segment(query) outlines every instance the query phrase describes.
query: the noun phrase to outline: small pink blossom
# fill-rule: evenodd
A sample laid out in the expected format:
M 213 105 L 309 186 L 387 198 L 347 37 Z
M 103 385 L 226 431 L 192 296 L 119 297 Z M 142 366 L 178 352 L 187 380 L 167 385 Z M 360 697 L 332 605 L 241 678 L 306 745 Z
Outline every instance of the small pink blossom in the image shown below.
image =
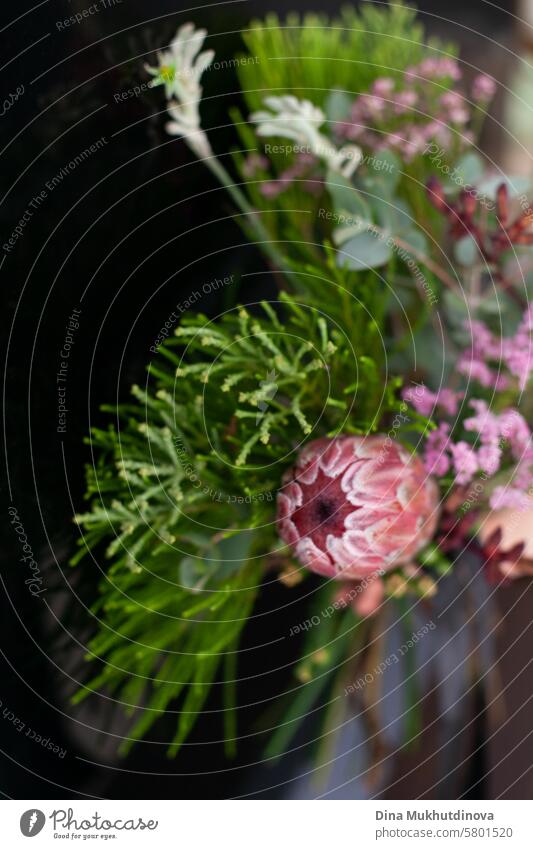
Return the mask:
M 367 131 L 366 121 L 359 113 L 354 104 L 350 115 L 351 120 L 338 123 L 335 127 L 336 133 L 340 139 L 346 139 L 362 141 Z
M 373 95 L 366 95 L 364 101 L 367 114 L 370 117 L 375 117 L 380 116 L 383 112 L 386 105 L 384 99 L 380 97 Z
M 397 114 L 402 114 L 405 112 L 412 110 L 418 101 L 418 96 L 416 92 L 412 90 L 404 90 L 394 95 L 394 112 Z
M 416 386 L 405 389 L 401 396 L 407 401 L 422 415 L 429 416 L 435 407 L 439 406 L 450 415 L 455 415 L 457 411 L 459 402 L 463 396 L 463 393 L 454 391 L 448 388 L 443 388 L 435 393 L 430 390 L 423 384 L 417 384 Z
M 258 170 L 267 170 L 270 164 L 268 158 L 260 154 L 252 153 L 244 161 L 242 168 L 243 175 L 247 178 L 252 178 Z
M 476 381 L 485 387 L 501 389 L 505 388 L 508 384 L 507 378 L 489 367 L 482 359 L 472 357 L 471 353 L 467 352 L 460 357 L 457 363 L 457 369 L 459 373 L 463 374 L 470 380 Z
M 439 143 L 442 147 L 446 148 L 451 144 L 452 138 L 452 133 L 444 121 L 433 120 L 428 123 L 424 129 L 425 138 L 427 142 L 434 140 Z
M 456 443 L 450 443 L 449 449 L 451 453 L 454 467 L 456 483 L 459 485 L 464 485 L 470 482 L 475 474 L 479 469 L 479 463 L 475 452 L 471 446 L 463 440 Z
M 462 76 L 460 68 L 456 60 L 449 57 L 435 58 L 431 57 L 424 60 L 419 64 L 418 68 L 410 69 L 411 73 L 416 71 L 421 76 L 429 79 L 436 78 L 450 77 L 453 80 L 459 80 Z
M 447 451 L 450 446 L 450 437 L 449 439 L 450 425 L 447 423 L 441 423 L 437 428 L 429 433 L 426 442 L 424 454 L 424 463 L 427 473 L 440 477 L 445 475 L 448 471 L 450 467 L 450 460 Z
M 440 96 L 440 105 L 446 110 L 448 117 L 452 123 L 460 124 L 464 124 L 468 122 L 470 118 L 470 114 L 463 97 L 459 92 L 453 91 L 449 91 Z
M 415 155 L 425 152 L 428 146 L 428 138 L 424 126 L 418 124 L 414 124 L 405 130 L 405 131 L 409 147 L 405 152 L 406 159 L 411 160 Z
M 514 473 L 513 482 L 516 487 L 529 495 L 533 495 L 533 489 L 532 485 L 533 477 L 533 458 L 531 453 L 531 449 L 529 449 L 518 463 Z
M 395 87 L 395 83 L 393 79 L 389 77 L 380 77 L 375 80 L 371 88 L 372 94 L 378 97 L 385 98 L 389 96 L 393 91 Z
M 531 498 L 523 491 L 515 487 L 502 485 L 495 487 L 489 501 L 491 508 L 495 510 L 499 510 L 505 508 L 510 508 L 522 511 L 529 509 L 531 506 Z
M 271 198 L 275 198 L 284 191 L 296 180 L 308 174 L 310 168 L 315 164 L 316 160 L 311 154 L 305 153 L 299 153 L 295 161 L 291 166 L 281 173 L 278 179 L 262 183 L 260 189 L 261 193 L 266 197 Z M 307 185 L 306 181 L 303 185 Z
M 484 74 L 480 74 L 473 79 L 472 90 L 472 96 L 474 100 L 485 103 L 490 101 L 496 92 L 496 82 L 490 77 Z
M 484 386 L 500 389 L 508 388 L 509 381 L 506 375 L 501 374 L 487 363 L 490 362 L 505 366 L 514 377 L 518 378 L 519 388 L 523 392 L 533 369 L 533 342 L 532 338 L 533 320 L 533 305 L 530 305 L 524 314 L 514 336 L 505 338 L 497 337 L 489 330 L 483 322 L 472 320 L 464 324 L 471 334 L 471 349 L 463 353 L 458 362 L 457 367 L 460 372 Z
M 497 359 L 501 356 L 502 346 L 501 339 L 496 338 L 494 334 L 488 329 L 484 323 L 478 320 L 469 319 L 465 323 L 465 328 L 470 332 L 472 347 L 477 354 L 485 358 Z
M 281 181 L 277 180 L 270 180 L 262 183 L 260 187 L 260 192 L 265 198 L 272 199 L 276 198 L 280 194 L 285 190 L 286 186 Z
M 457 412 L 459 404 L 464 395 L 462 392 L 457 392 L 445 387 L 440 390 L 437 394 L 437 404 L 441 407 L 451 416 L 455 416 Z
M 479 450 L 477 456 L 480 470 L 489 476 L 495 475 L 500 466 L 502 451 L 500 447 L 496 445 L 482 445 Z
M 501 435 L 501 423 L 498 417 L 489 410 L 486 401 L 475 399 L 471 399 L 468 405 L 475 410 L 476 415 L 468 418 L 464 422 L 464 430 L 477 432 L 480 435 L 482 444 L 487 445 L 498 445 Z
M 463 125 L 467 123 L 470 119 L 470 113 L 466 108 L 462 107 L 458 107 L 449 110 L 448 115 L 449 119 L 452 124 Z
M 533 341 L 531 337 L 533 326 L 533 304 L 525 312 L 514 336 L 504 340 L 503 345 L 503 357 L 510 372 L 519 379 L 519 385 L 521 392 L 525 389 L 531 373 L 533 369 Z
M 431 392 L 424 384 L 418 384 L 410 387 L 403 390 L 402 395 L 403 399 L 409 402 L 421 415 L 430 416 L 435 404 L 435 393 Z
M 398 132 L 390 133 L 385 137 L 388 146 L 394 149 L 400 149 L 405 148 L 406 141 L 405 137 Z
M 510 409 L 503 412 L 499 417 L 501 438 L 509 442 L 513 456 L 518 460 L 523 459 L 531 448 L 531 432 L 527 423 L 521 414 L 516 409 Z

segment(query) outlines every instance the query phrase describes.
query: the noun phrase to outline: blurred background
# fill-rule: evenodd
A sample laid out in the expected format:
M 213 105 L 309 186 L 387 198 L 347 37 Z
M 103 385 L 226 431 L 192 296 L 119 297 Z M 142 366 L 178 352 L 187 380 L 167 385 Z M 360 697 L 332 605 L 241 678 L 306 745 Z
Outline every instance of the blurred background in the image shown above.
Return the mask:
M 91 459 L 85 439 L 90 424 L 106 424 L 100 405 L 127 399 L 130 385 L 143 380 L 150 346 L 175 304 L 205 281 L 261 268 L 262 258 L 242 238 L 224 193 L 182 143 L 165 135 L 162 91 L 128 94 L 132 87 L 148 80 L 142 66 L 158 48 L 168 44 L 178 25 L 190 19 L 207 28 L 218 59 L 229 59 L 242 48 L 240 32 L 252 18 L 274 11 L 336 11 L 341 4 L 330 0 L 248 0 L 198 5 L 190 12 L 175 0 L 108 0 L 81 22 L 62 27 L 58 24 L 92 5 L 86 0 L 24 3 L 2 10 L 2 149 L 0 222 L 3 244 L 22 219 L 23 234 L 9 251 L 0 251 L 3 298 L 1 342 L 6 356 L 4 430 L 6 445 L 2 491 L 4 498 L 0 695 L 0 792 L 12 798 L 222 798 L 239 795 L 280 796 L 294 763 L 286 761 L 274 768 L 257 767 L 265 740 L 255 732 L 261 708 L 242 709 L 240 750 L 233 764 L 225 760 L 222 745 L 207 742 L 218 737 L 216 714 L 205 713 L 176 762 L 166 759 L 164 741 L 171 737 L 172 717 L 161 719 L 154 732 L 161 744 L 138 744 L 126 760 L 117 758 L 115 745 L 129 723 L 111 701 L 95 697 L 74 710 L 68 700 L 85 675 L 83 646 L 91 632 L 90 606 L 101 574 L 98 564 L 88 559 L 73 571 L 68 565 L 78 535 L 70 517 L 83 506 L 83 464 Z M 514 95 L 533 101 L 533 2 L 428 1 L 417 4 L 427 32 L 459 42 L 461 61 L 496 78 L 501 83 L 481 141 L 484 151 L 512 174 L 531 173 L 533 118 L 518 107 Z M 533 791 L 533 677 L 530 627 L 533 587 L 520 583 L 497 594 L 503 622 L 499 630 L 500 675 L 507 694 L 499 728 L 489 727 L 477 696 L 462 706 L 469 731 L 465 745 L 470 752 L 451 792 L 478 798 L 530 798 Z M 239 101 L 235 71 L 228 65 L 205 77 L 204 121 L 217 151 L 235 144 L 226 110 Z M 398 755 L 391 766 L 390 798 L 422 798 L 439 773 L 430 734 L 416 752 Z M 277 682 L 246 677 L 289 661 L 286 649 L 242 658 L 239 704 L 257 703 L 287 686 L 288 667 L 280 670 Z M 43 577 L 47 605 L 32 597 L 20 577 L 20 550 L 6 511 L 14 505 Z M 68 364 L 66 432 L 57 433 L 57 375 L 66 326 L 74 308 L 81 311 Z M 253 620 L 243 639 L 256 646 L 268 631 L 284 626 L 281 612 Z M 260 609 L 277 611 L 287 590 L 271 584 L 260 600 Z M 224 306 L 223 294 L 214 292 L 201 305 L 210 314 Z M 68 164 L 101 139 L 95 150 L 72 170 Z M 451 791 L 437 785 L 432 798 Z M 271 291 L 266 275 L 263 293 Z

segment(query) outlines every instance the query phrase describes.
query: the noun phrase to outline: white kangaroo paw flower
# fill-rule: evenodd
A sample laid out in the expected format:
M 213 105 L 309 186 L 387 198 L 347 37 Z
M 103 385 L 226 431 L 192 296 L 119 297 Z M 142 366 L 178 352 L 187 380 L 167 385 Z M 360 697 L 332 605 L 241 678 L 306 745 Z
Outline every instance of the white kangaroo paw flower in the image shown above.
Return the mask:
M 291 95 L 283 96 L 271 96 L 264 99 L 264 104 L 271 111 L 259 110 L 250 116 L 250 120 L 257 125 L 256 134 L 261 137 L 277 136 L 290 139 L 295 142 L 309 153 L 326 162 L 329 167 L 347 177 L 351 176 L 358 166 L 362 157 L 361 149 L 354 145 L 347 145 L 339 150 L 328 138 L 319 131 L 326 118 L 322 110 L 307 100 L 301 100 Z
M 212 152 L 207 136 L 201 127 L 199 108 L 203 92 L 200 82 L 201 76 L 212 61 L 215 55 L 213 50 L 200 51 L 208 31 L 201 29 L 196 30 L 193 23 L 185 23 L 177 32 L 167 51 L 158 52 L 158 67 L 146 66 L 147 71 L 155 77 L 151 85 L 164 85 L 168 101 L 168 111 L 171 119 L 166 128 L 170 134 L 183 137 L 190 148 L 200 157 L 210 156 Z

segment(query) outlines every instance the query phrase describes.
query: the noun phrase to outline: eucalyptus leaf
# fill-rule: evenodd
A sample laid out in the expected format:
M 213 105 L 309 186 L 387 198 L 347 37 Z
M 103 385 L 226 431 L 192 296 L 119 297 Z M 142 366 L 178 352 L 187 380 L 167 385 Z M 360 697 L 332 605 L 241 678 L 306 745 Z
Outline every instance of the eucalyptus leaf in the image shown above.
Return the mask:
M 392 256 L 392 252 L 386 241 L 378 235 L 367 231 L 357 235 L 347 241 L 339 252 L 337 261 L 339 266 L 353 270 L 362 270 L 374 267 L 379 267 L 387 263 Z
M 325 112 L 328 122 L 336 123 L 348 120 L 353 100 L 345 91 L 333 90 L 328 95 L 325 102 Z
M 202 559 L 187 556 L 182 559 L 179 566 L 179 583 L 184 588 L 194 592 L 199 592 L 204 586 L 212 572 L 212 568 L 208 567 Z
M 500 289 L 498 293 L 486 294 L 480 299 L 478 307 L 479 314 L 488 320 L 492 319 L 496 321 L 496 326 L 501 326 L 502 333 L 506 336 L 512 335 L 515 331 L 522 314 L 520 307 L 509 295 L 506 291 Z
M 481 181 L 485 172 L 485 166 L 482 158 L 475 151 L 469 151 L 459 159 L 453 173 L 458 176 L 452 178 L 454 183 L 463 186 L 470 185 L 475 186 Z
M 348 179 L 336 172 L 329 170 L 326 179 L 326 187 L 332 199 L 334 210 L 341 213 L 347 213 L 352 217 L 369 223 L 372 219 L 371 209 L 363 196 Z M 357 224 L 357 221 L 347 221 L 348 224 Z
M 381 228 L 391 235 L 400 236 L 413 228 L 413 217 L 408 206 L 404 200 L 393 196 L 376 196 L 369 199 L 369 204 L 372 210 L 375 219 Z
M 453 325 L 462 327 L 464 323 L 469 317 L 469 307 L 465 296 L 461 296 L 454 291 L 448 289 L 443 292 L 447 315 L 450 322 Z
M 362 165 L 366 165 L 367 171 L 366 175 L 359 177 L 367 190 L 373 193 L 379 188 L 381 192 L 392 195 L 396 188 L 402 175 L 400 159 L 391 151 L 383 150 L 371 155 L 365 155 Z
M 526 287 L 528 294 L 528 299 L 531 299 L 533 292 L 533 246 L 514 246 L 504 254 L 504 273 L 507 278 L 516 281 L 519 288 Z
M 434 328 L 430 324 L 425 324 L 416 333 L 415 341 L 413 366 L 423 374 L 430 385 L 439 386 L 453 369 L 453 353 L 444 350 L 442 337 L 436 335 Z
M 333 241 L 338 247 L 359 233 L 366 231 L 368 225 L 362 221 L 359 223 L 354 225 L 337 227 L 332 234 Z
M 221 577 L 222 575 L 227 576 L 242 569 L 249 556 L 251 547 L 254 537 L 254 532 L 251 530 L 245 530 L 230 535 L 217 543 L 216 548 L 220 562 L 217 566 L 217 574 Z
M 477 308 L 480 313 L 489 316 L 502 316 L 503 311 L 507 309 L 507 303 L 504 303 L 503 298 L 504 293 L 501 291 L 497 297 L 494 293 L 490 296 L 485 293 L 480 300 Z
M 501 175 L 496 175 L 480 181 L 477 185 L 478 192 L 490 200 L 495 200 L 498 188 L 503 184 L 507 186 L 510 198 L 515 198 L 530 191 L 532 183 L 528 177 L 520 176 L 508 177 Z
M 474 238 L 469 233 L 456 242 L 454 248 L 455 257 L 460 264 L 468 267 L 474 265 L 480 258 L 479 248 Z
M 211 546 L 212 535 L 207 533 L 208 532 L 195 531 L 188 529 L 182 533 L 182 538 L 186 541 L 190 542 L 200 549 L 204 550 Z
M 402 242 L 404 242 L 411 246 L 416 253 L 427 255 L 428 253 L 428 242 L 423 232 L 419 228 L 413 227 L 401 235 Z M 413 255 L 416 260 L 416 256 L 413 253 Z

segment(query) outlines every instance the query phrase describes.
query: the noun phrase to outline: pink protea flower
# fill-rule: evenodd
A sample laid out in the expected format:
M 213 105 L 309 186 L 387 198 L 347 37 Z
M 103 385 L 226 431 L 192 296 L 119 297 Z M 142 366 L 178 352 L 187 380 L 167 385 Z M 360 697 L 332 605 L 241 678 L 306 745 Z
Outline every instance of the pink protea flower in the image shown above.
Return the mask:
M 281 538 L 293 548 L 298 559 L 312 571 L 327 577 L 358 579 L 409 561 L 433 537 L 438 517 L 438 490 L 435 481 L 427 474 L 421 461 L 385 436 L 362 437 L 347 436 L 334 439 L 323 438 L 307 443 L 295 465 L 284 477 L 284 484 L 278 496 L 278 527 Z

